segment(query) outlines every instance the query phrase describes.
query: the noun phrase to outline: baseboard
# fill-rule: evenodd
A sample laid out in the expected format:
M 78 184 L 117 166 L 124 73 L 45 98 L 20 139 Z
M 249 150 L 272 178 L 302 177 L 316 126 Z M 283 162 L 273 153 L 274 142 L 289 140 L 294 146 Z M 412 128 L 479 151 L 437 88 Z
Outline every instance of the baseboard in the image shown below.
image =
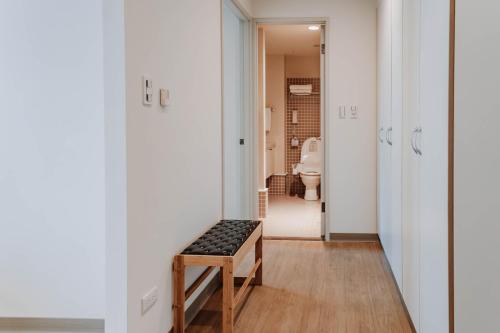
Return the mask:
M 380 244 L 383 254 L 383 260 L 384 264 L 389 271 L 397 291 L 406 316 L 408 321 L 410 324 L 413 333 L 417 333 L 413 322 L 405 302 L 397 283 L 397 281 L 394 274 L 389 262 L 382 244 L 377 234 L 378 243 Z
M 104 332 L 104 319 L 74 319 L 40 318 L 0 318 L 0 332 L 10 332 L 14 331 L 19 332 L 25 331 L 48 332 L 74 332 L 99 333 Z
M 304 241 L 321 241 L 323 240 L 322 237 L 298 237 L 278 236 L 263 236 L 263 239 L 266 240 L 285 240 Z
M 218 272 L 208 283 L 206 286 L 194 300 L 190 306 L 186 309 L 185 314 L 185 325 L 186 327 L 191 323 L 207 302 L 210 298 L 216 291 L 221 285 L 220 272 Z M 172 333 L 174 328 L 172 327 L 169 332 Z
M 377 233 L 330 233 L 330 240 L 333 241 L 343 241 L 364 242 L 378 242 L 379 238 Z

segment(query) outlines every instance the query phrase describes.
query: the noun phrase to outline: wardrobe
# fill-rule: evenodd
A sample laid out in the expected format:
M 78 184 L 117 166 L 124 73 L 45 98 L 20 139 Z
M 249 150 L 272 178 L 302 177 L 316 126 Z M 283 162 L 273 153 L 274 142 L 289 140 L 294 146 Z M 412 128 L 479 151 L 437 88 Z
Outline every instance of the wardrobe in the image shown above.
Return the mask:
M 378 139 L 378 227 L 380 239 L 394 276 L 411 318 L 417 332 L 441 333 L 449 331 L 448 238 L 448 115 L 450 4 L 449 0 L 379 0 L 378 5 Z

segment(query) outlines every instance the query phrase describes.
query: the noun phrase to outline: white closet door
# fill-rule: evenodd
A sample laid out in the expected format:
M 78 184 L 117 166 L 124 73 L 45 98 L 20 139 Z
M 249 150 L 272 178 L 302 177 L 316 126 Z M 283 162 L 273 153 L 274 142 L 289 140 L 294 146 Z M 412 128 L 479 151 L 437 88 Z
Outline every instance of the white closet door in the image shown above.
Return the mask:
M 402 16 L 403 4 L 403 0 L 392 0 L 391 52 L 391 82 L 391 124 L 392 130 L 390 135 L 391 147 L 391 184 L 390 188 L 391 194 L 391 258 L 390 258 L 392 270 L 401 291 L 402 289 L 402 271 L 403 267 L 402 258 L 402 199 L 402 124 L 403 90 L 402 37 L 403 21 Z
M 404 75 L 403 86 L 403 133 L 402 154 L 403 158 L 402 173 L 402 180 L 403 184 L 402 199 L 403 221 L 402 225 L 403 243 L 403 297 L 409 313 L 418 333 L 420 329 L 420 184 L 421 180 L 420 173 L 420 156 L 415 146 L 415 141 L 420 122 L 420 32 L 421 0 L 404 0 L 403 7 L 403 71 Z
M 391 125 L 391 11 L 390 0 L 383 0 L 378 8 L 378 40 L 379 44 L 378 53 L 378 114 L 379 129 L 378 158 L 378 232 L 384 249 L 389 260 L 390 260 L 392 251 L 391 242 L 391 191 L 390 185 L 391 181 L 391 162 L 391 150 L 388 141 L 390 140 L 388 130 Z
M 448 332 L 448 218 L 447 214 L 448 188 L 447 180 L 448 170 L 448 80 L 449 58 L 449 33 L 450 5 L 449 0 L 422 0 L 421 45 L 421 103 L 422 133 L 418 141 L 418 145 L 422 151 L 421 224 L 421 279 L 420 283 L 421 295 L 420 314 L 421 332 L 430 333 L 437 333 Z

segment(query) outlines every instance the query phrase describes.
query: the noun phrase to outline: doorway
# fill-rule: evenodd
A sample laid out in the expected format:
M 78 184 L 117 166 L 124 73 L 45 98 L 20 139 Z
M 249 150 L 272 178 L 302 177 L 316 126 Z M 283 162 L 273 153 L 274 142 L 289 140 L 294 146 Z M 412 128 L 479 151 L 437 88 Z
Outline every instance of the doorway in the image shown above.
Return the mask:
M 325 233 L 325 185 L 325 172 L 324 93 L 325 24 L 320 22 L 300 22 L 288 23 L 267 21 L 258 23 L 256 27 L 257 45 L 257 117 L 258 147 L 257 156 L 258 166 L 259 218 L 264 220 L 264 236 L 269 239 L 302 239 L 321 240 Z

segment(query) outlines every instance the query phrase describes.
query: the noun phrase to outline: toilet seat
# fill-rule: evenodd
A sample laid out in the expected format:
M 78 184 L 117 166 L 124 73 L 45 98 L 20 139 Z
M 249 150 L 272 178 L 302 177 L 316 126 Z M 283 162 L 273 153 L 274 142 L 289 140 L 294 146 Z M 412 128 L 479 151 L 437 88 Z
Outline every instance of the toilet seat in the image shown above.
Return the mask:
M 314 171 L 304 171 L 300 172 L 301 175 L 310 176 L 319 176 L 321 175 L 320 172 Z

